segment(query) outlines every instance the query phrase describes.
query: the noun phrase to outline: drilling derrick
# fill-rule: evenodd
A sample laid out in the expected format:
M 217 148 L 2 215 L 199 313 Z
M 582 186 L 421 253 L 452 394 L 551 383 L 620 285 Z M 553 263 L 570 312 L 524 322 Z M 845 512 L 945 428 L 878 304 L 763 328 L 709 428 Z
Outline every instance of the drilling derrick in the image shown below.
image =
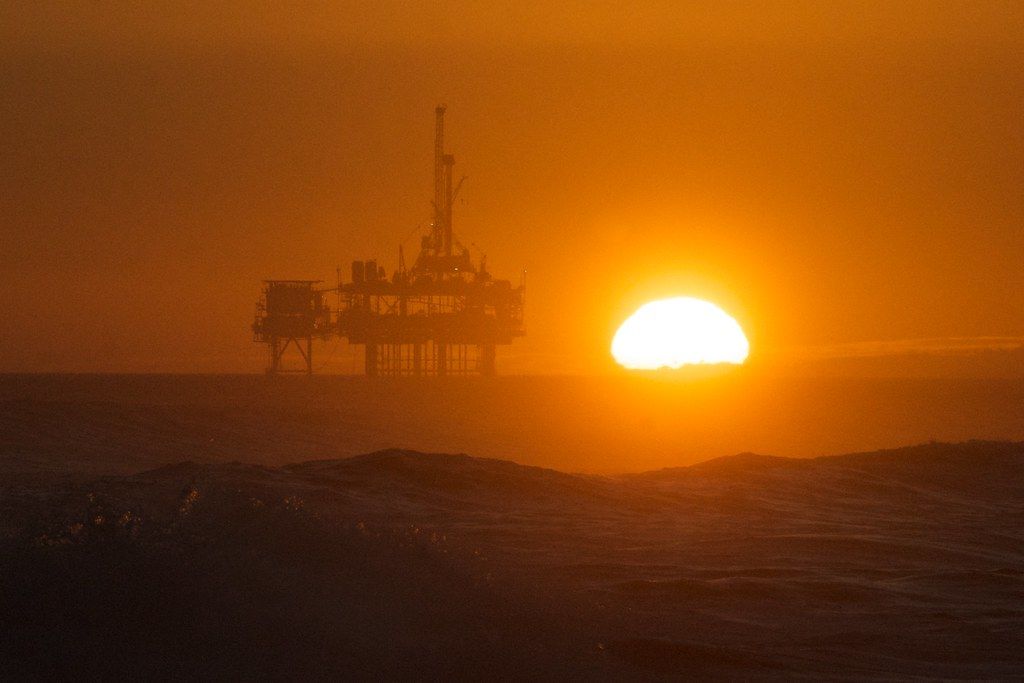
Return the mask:
M 523 332 L 523 287 L 513 288 L 508 280 L 494 280 L 487 271 L 484 259 L 475 267 L 466 248 L 456 242 L 452 231 L 453 203 L 461 184 L 453 185 L 454 157 L 444 151 L 444 106 L 435 110 L 434 181 L 433 218 L 429 233 L 422 237 L 418 256 L 411 269 L 406 270 L 401 249 L 398 269 L 391 278 L 373 261 L 352 263 L 352 282 L 339 283 L 338 332 L 353 344 L 365 345 L 365 373 L 370 376 L 495 374 L 496 345 L 509 343 Z
M 429 232 L 421 237 L 418 257 L 407 270 L 403 249 L 399 247 L 398 269 L 390 276 L 376 260 L 352 261 L 350 282 L 339 280 L 336 290 L 314 290 L 314 281 L 268 281 L 254 327 L 257 341 L 270 344 L 270 373 L 282 372 L 281 356 L 293 341 L 306 361 L 306 371 L 312 373 L 312 337 L 344 336 L 350 344 L 364 346 L 364 369 L 367 376 L 401 376 L 494 375 L 496 370 L 496 347 L 523 335 L 524 286 L 493 278 L 486 268 L 485 256 L 474 266 L 468 250 L 453 236 L 453 205 L 463 181 L 453 183 L 454 157 L 444 150 L 444 106 L 435 110 L 433 215 Z M 302 285 L 301 304 L 289 304 L 289 312 L 272 311 L 275 287 Z M 328 291 L 337 293 L 338 307 L 333 313 L 323 306 L 322 295 Z

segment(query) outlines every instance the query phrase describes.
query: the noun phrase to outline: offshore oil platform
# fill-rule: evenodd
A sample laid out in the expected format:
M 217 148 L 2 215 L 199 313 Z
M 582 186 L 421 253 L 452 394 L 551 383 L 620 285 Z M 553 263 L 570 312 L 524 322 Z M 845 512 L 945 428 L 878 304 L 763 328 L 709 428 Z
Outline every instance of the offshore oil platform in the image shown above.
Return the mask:
M 268 373 L 298 372 L 313 374 L 313 339 L 345 338 L 349 344 L 364 346 L 364 366 L 366 376 L 403 376 L 494 375 L 496 371 L 496 347 L 523 335 L 524 282 L 513 288 L 511 281 L 494 279 L 487 270 L 485 255 L 474 266 L 468 250 L 453 237 L 452 207 L 462 183 L 453 186 L 454 157 L 444 151 L 444 106 L 435 109 L 433 216 L 428 233 L 422 236 L 419 253 L 411 268 L 407 268 L 402 247 L 398 249 L 398 267 L 390 277 L 377 260 L 352 261 L 350 281 L 344 282 L 339 267 L 337 287 L 323 288 L 319 280 L 265 280 L 253 327 L 255 341 L 269 345 Z M 303 362 L 300 368 L 288 368 L 284 362 L 287 350 L 294 347 Z M 334 307 L 328 303 L 332 293 L 337 299 Z

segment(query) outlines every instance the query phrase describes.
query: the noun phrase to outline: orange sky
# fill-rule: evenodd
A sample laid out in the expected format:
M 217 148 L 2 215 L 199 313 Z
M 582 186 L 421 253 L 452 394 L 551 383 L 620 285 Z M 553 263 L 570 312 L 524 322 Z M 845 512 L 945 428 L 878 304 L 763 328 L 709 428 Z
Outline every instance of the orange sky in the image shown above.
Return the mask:
M 0 11 L 0 127 L 6 147 L 0 161 L 0 262 L 7 290 L 0 308 L 0 371 L 260 371 L 265 350 L 252 343 L 249 328 L 261 278 L 333 278 L 334 268 L 356 258 L 379 257 L 393 267 L 398 243 L 430 218 L 432 107 L 447 102 L 450 146 L 467 180 L 456 208 L 455 231 L 487 252 L 492 272 L 513 279 L 528 269 L 527 336 L 499 357 L 505 372 L 603 372 L 610 368 L 607 346 L 617 323 L 648 298 L 680 294 L 709 298 L 733 314 L 748 331 L 755 361 L 866 373 L 934 371 L 1024 374 L 1024 5 L 1017 3 L 783 3 L 767 14 L 755 3 L 729 3 L 713 11 L 676 3 L 516 3 L 502 11 L 485 3 L 335 3 L 269 10 L 260 3 L 153 3 L 17 4 Z M 328 372 L 356 368 L 344 347 L 325 364 Z

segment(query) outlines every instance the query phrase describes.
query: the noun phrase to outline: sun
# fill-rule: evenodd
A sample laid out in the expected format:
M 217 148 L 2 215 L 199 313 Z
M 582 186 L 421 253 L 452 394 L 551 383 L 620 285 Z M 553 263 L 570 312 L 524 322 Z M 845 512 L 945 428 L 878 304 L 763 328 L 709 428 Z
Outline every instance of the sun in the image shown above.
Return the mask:
M 620 326 L 612 341 L 611 352 L 616 361 L 625 368 L 648 370 L 663 368 L 678 368 L 684 365 L 729 363 L 742 365 L 749 353 L 749 343 L 739 324 L 719 307 L 706 301 L 689 297 L 676 297 L 650 302 L 643 305 Z

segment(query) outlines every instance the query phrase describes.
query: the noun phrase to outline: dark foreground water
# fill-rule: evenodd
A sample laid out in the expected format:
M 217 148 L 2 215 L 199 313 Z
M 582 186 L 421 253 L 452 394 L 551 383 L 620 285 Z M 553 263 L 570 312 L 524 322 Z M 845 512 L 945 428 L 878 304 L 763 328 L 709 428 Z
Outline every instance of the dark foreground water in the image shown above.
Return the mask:
M 268 383 L 262 378 L 92 378 L 3 378 L 0 421 L 0 678 L 357 678 L 594 679 L 907 678 L 1020 679 L 1024 674 L 1024 444 L 980 441 L 802 460 L 745 455 L 639 474 L 576 474 L 475 457 L 390 450 L 349 458 L 338 457 L 371 443 L 440 439 L 487 444 L 485 428 L 497 443 L 538 446 L 531 458 L 588 467 L 587 454 L 607 467 L 688 452 L 686 433 L 703 445 L 728 429 L 712 419 L 700 430 L 701 401 L 688 401 L 682 385 L 618 385 L 616 398 L 597 381 L 513 380 L 489 384 L 379 386 L 352 380 Z M 874 399 L 850 390 L 841 395 L 819 388 L 814 401 L 876 417 L 875 434 L 886 424 L 924 429 L 921 405 L 935 408 L 934 424 L 966 430 L 969 421 L 952 420 L 954 400 L 975 416 L 986 399 L 992 412 L 975 429 L 1012 429 L 1020 413 L 995 406 L 994 394 L 1019 401 L 1020 387 L 943 389 L 940 382 L 925 397 L 894 386 Z M 757 413 L 767 424 L 735 426 L 748 439 L 782 424 L 827 440 L 826 428 L 803 414 L 787 414 L 796 394 L 785 394 Z M 607 423 L 609 406 L 634 405 L 645 396 L 651 421 Z M 706 405 L 753 405 L 753 399 L 696 384 Z M 684 425 L 669 433 L 669 409 L 653 400 L 670 401 Z M 809 409 L 817 420 L 829 414 L 828 406 Z M 852 422 L 842 415 L 830 417 L 832 427 Z M 495 410 L 515 398 L 517 410 Z

